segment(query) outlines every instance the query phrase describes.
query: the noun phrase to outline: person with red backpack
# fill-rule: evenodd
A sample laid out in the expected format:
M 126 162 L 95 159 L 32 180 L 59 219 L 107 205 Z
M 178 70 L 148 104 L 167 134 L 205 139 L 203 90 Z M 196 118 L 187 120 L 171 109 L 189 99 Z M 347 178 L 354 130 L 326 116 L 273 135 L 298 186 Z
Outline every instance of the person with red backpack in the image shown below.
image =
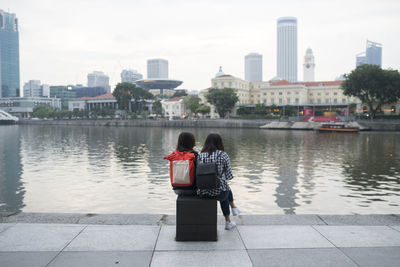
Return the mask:
M 193 134 L 188 132 L 182 132 L 178 138 L 178 143 L 175 151 L 171 154 L 164 158 L 170 161 L 170 176 L 171 182 L 174 192 L 178 195 L 196 195 L 196 180 L 195 174 L 196 166 L 197 162 L 198 152 L 194 151 L 193 149 L 195 145 L 195 138 Z

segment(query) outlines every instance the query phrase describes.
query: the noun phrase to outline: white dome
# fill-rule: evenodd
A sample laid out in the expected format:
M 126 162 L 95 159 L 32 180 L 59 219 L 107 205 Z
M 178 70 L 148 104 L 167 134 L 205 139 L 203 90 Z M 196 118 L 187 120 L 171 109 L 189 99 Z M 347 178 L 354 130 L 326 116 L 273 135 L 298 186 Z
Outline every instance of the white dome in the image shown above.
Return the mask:
M 224 75 L 226 74 L 222 71 L 222 67 L 220 65 L 219 72 L 217 72 L 215 76 L 216 78 L 220 76 Z

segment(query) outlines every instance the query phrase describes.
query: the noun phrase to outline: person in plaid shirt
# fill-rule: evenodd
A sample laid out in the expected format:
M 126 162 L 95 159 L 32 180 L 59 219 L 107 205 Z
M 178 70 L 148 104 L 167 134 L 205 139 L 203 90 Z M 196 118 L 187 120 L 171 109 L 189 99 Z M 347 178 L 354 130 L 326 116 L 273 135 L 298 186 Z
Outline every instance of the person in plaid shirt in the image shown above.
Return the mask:
M 227 181 L 233 179 L 232 169 L 231 169 L 229 156 L 224 152 L 224 148 L 221 135 L 214 133 L 208 135 L 204 144 L 203 148 L 201 152 L 198 156 L 198 161 L 205 162 L 203 163 L 216 162 L 218 170 L 219 178 L 219 187 L 214 189 L 197 189 L 197 193 L 199 196 L 216 199 L 220 201 L 220 205 L 226 222 L 225 227 L 226 230 L 230 230 L 236 227 L 235 222 L 230 220 L 230 208 L 231 206 L 233 216 L 239 215 L 240 211 L 234 203 L 233 196 L 232 192 L 229 186 Z

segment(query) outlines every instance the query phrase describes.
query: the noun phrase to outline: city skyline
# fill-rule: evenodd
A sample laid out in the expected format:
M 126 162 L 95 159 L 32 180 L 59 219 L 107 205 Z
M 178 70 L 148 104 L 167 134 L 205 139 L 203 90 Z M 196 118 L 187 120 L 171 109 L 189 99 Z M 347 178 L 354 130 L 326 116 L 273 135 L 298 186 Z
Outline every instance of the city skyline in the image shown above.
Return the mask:
M 230 2 L 231 13 L 219 16 L 226 8 L 227 1 L 212 3 L 213 9 L 209 10 L 210 2 L 191 2 L 171 1 L 167 3 L 156 1 L 137 2 L 133 3 L 122 1 L 113 4 L 106 1 L 60 1 L 56 7 L 49 1 L 14 1 L 6 0 L 0 8 L 16 14 L 19 20 L 20 36 L 20 47 L 21 81 L 39 80 L 47 84 L 85 84 L 86 74 L 94 70 L 102 71 L 109 75 L 112 88 L 120 81 L 120 74 L 123 69 L 136 69 L 140 73 L 145 74 L 147 59 L 157 57 L 165 58 L 170 64 L 170 77 L 184 80 L 184 87 L 194 91 L 209 87 L 209 81 L 219 66 L 223 66 L 225 73 L 244 78 L 243 57 L 253 51 L 263 55 L 263 73 L 264 81 L 276 76 L 276 20 L 283 16 L 293 16 L 298 18 L 298 52 L 301 56 L 308 47 L 312 47 L 318 58 L 318 67 L 315 74 L 315 80 L 331 80 L 343 73 L 347 73 L 354 69 L 354 57 L 364 45 L 366 39 L 373 40 L 383 44 L 385 52 L 382 56 L 383 68 L 391 67 L 398 70 L 400 63 L 400 56 L 397 52 L 397 46 L 400 3 L 393 1 L 387 1 L 383 4 L 378 4 L 372 1 L 346 1 L 341 4 L 332 3 L 284 1 L 280 4 L 255 1 L 250 4 L 244 4 L 237 1 Z M 297 65 L 297 69 L 302 69 L 302 61 L 300 56 Z M 74 21 L 64 14 L 74 14 Z M 132 10 L 140 10 L 133 17 Z M 87 10 L 93 11 L 88 15 Z M 149 18 L 150 10 L 153 15 Z M 344 11 L 342 5 L 347 7 Z

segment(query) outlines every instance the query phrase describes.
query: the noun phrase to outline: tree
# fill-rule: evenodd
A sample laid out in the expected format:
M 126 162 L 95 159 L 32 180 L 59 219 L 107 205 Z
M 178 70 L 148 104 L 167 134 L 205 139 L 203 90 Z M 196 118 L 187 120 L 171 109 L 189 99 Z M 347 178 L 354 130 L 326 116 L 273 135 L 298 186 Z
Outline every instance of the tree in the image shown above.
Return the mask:
M 172 97 L 178 97 L 187 96 L 188 94 L 184 91 L 176 91 L 173 95 Z
M 239 106 L 237 110 L 237 115 L 241 115 L 240 116 L 244 115 L 244 116 L 253 114 L 254 113 L 254 109 L 253 107 L 245 106 Z
M 158 100 L 154 102 L 152 106 L 152 109 L 153 113 L 160 115 L 162 114 L 162 105 L 160 100 Z
M 254 113 L 258 115 L 266 115 L 267 111 L 267 107 L 263 104 L 256 104 L 255 106 Z
M 54 109 L 48 106 L 36 106 L 33 110 L 33 115 L 34 117 L 43 118 L 47 118 L 52 116 Z
M 197 96 L 192 96 L 186 95 L 184 99 L 184 103 L 187 109 L 188 109 L 193 113 L 197 113 L 198 109 L 200 106 L 200 98 Z
M 387 104 L 396 103 L 400 98 L 400 73 L 396 70 L 390 70 L 392 69 L 385 70 L 380 67 L 381 66 L 365 64 L 358 67 L 349 74 L 345 76 L 346 80 L 343 82 L 342 87 L 344 95 L 353 96 L 359 98 L 362 102 L 364 104 L 368 105 L 371 118 L 372 120 L 378 111 L 382 109 L 382 105 Z
M 201 113 L 203 116 L 209 114 L 211 110 L 209 106 L 205 105 L 200 105 L 198 109 L 197 108 L 197 112 Z
M 133 95 L 133 92 L 136 87 L 136 85 L 131 83 L 125 82 L 121 83 L 118 83 L 112 94 L 115 98 L 117 102 L 119 109 L 129 111 L 129 105 Z
M 211 89 L 210 89 L 206 96 L 207 101 L 211 104 L 215 106 L 217 112 L 221 118 L 225 117 L 232 110 L 239 99 L 234 89 L 232 88 L 227 88 L 219 89 L 213 88 Z

